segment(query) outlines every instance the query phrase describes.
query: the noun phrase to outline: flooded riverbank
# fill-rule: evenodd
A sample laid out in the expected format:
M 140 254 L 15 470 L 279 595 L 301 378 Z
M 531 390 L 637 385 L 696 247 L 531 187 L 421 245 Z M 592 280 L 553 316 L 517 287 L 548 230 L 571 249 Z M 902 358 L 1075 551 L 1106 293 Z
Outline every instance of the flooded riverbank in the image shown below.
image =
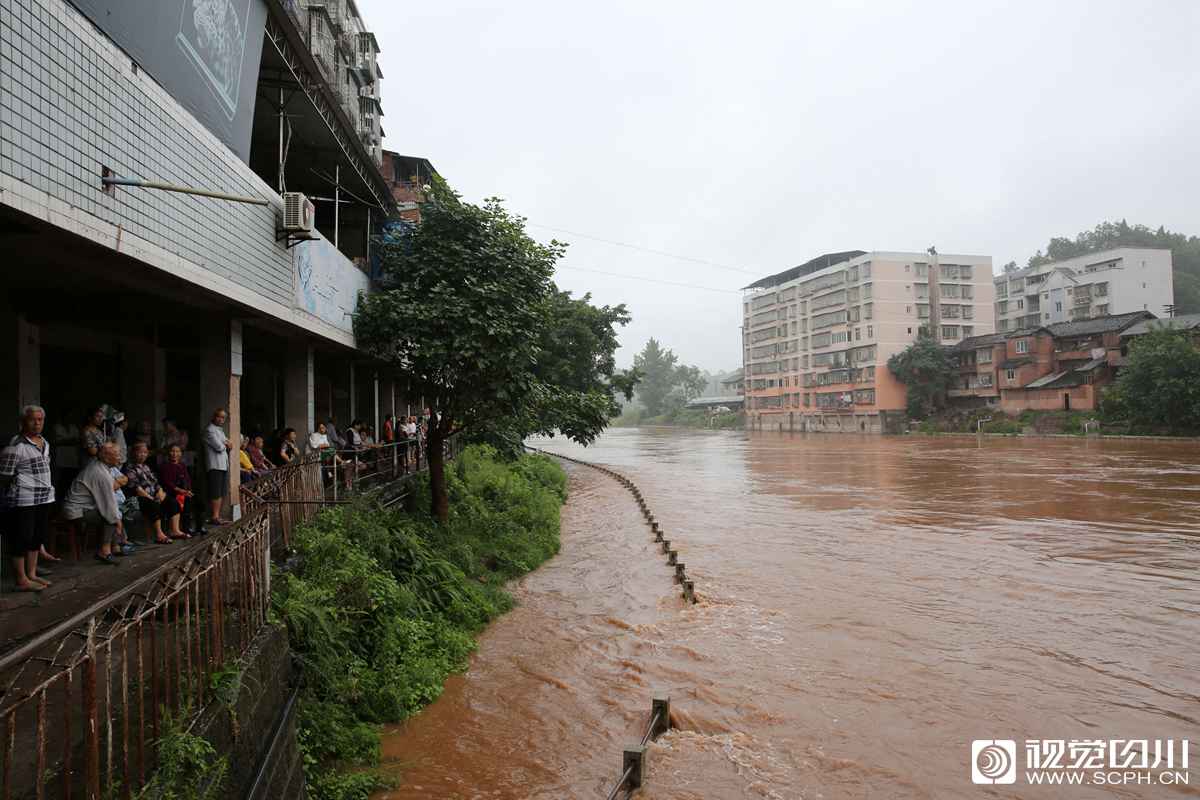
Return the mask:
M 516 587 L 522 605 L 485 632 L 469 673 L 452 679 L 443 698 L 386 737 L 385 755 L 403 764 L 404 784 L 387 797 L 589 798 L 600 796 L 617 776 L 621 748 L 639 735 L 652 690 L 668 690 L 681 726 L 654 746 L 645 798 L 983 797 L 991 790 L 971 785 L 970 748 L 973 739 L 1193 738 L 1200 718 L 1200 585 L 1200 448 L 1191 443 L 932 439 L 620 429 L 586 450 L 557 439 L 539 446 L 613 466 L 637 481 L 695 580 L 700 604 L 685 608 L 632 498 L 610 478 L 572 466 L 572 494 L 564 511 L 562 553 Z M 1069 797 L 1200 796 L 1193 786 L 1072 787 Z M 1053 797 L 1055 790 L 1004 786 L 1004 797 Z

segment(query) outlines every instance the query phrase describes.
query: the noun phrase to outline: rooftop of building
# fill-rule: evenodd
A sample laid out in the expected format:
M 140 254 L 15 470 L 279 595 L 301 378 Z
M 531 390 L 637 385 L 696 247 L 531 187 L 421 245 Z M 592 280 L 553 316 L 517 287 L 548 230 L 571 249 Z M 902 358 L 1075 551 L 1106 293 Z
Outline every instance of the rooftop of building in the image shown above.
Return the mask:
M 1171 252 L 1166 248 L 1122 246 L 1093 252 L 1070 258 L 1022 268 L 1010 273 L 1004 273 L 994 276 L 996 283 L 1011 279 L 1020 279 L 1033 275 L 1042 274 L 1058 269 L 1068 270 L 1068 275 L 1074 275 L 1076 270 L 1083 270 L 1088 266 L 1107 262 L 1131 252 Z
M 1200 329 L 1200 314 L 1188 314 L 1166 319 L 1152 319 L 1144 320 L 1135 324 L 1123 331 L 1123 336 L 1136 336 L 1143 335 L 1153 330 L 1161 329 L 1184 330 L 1191 330 Z
M 850 250 L 823 254 L 808 261 L 803 264 L 763 278 L 744 287 L 743 290 L 769 288 L 834 265 L 848 261 L 852 259 L 867 254 L 864 250 Z
M 1122 331 L 1139 322 L 1155 319 L 1155 315 L 1151 312 L 1143 310 L 1122 314 L 1103 316 L 1084 320 L 1054 323 L 1044 327 L 1056 338 L 1085 336 Z

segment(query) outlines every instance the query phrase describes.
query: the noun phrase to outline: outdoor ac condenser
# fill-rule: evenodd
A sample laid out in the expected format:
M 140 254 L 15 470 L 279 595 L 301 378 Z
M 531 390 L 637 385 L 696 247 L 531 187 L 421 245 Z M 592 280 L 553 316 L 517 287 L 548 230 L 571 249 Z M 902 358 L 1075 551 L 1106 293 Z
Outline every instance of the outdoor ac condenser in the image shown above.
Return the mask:
M 282 230 L 288 233 L 298 233 L 311 234 L 314 228 L 315 210 L 313 203 L 301 192 L 285 192 L 283 196 L 284 206 Z

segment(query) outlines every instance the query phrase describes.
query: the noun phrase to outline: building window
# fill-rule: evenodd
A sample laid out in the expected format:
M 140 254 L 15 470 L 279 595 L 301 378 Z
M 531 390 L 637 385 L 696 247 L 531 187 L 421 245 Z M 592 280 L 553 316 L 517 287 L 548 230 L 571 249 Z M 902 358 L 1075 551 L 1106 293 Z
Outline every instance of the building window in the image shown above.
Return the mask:
M 1029 339 L 1020 339 L 1016 341 L 1015 348 L 1016 353 L 1021 354 L 1028 353 L 1029 347 Z
M 1017 308 L 1018 310 L 1022 310 L 1024 308 L 1023 299 L 1018 299 L 1017 302 Z
M 1104 316 L 1109 314 L 1109 306 L 1106 304 L 1097 307 L 1097 312 L 1099 316 Z
M 959 327 L 955 325 L 947 325 L 941 327 L 941 338 L 944 340 L 957 338 L 959 334 Z
M 873 326 L 868 324 L 867 329 L 867 338 L 869 339 L 873 338 Z
M 1015 369 L 1006 369 L 1006 381 L 1012 382 L 1016 380 L 1016 373 Z
M 998 302 L 998 313 L 1002 314 L 1007 313 L 1008 309 L 1008 300 Z
M 866 320 L 871 320 L 873 317 L 873 303 L 867 303 L 862 306 L 863 313 L 862 318 Z
M 977 363 L 983 364 L 992 362 L 992 348 L 977 350 Z

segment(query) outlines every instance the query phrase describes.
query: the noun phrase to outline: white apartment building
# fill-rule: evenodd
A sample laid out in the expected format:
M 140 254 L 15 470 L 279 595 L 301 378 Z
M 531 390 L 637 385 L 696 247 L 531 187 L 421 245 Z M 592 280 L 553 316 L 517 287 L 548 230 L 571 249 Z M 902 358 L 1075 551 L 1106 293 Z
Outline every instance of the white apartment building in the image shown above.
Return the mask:
M 1173 303 L 1172 253 L 1167 249 L 1121 247 L 995 276 L 996 331 L 1004 332 L 1056 323 L 1145 310 L 1164 317 L 1165 307 Z
M 746 287 L 743 305 L 743 345 L 746 409 L 750 424 L 786 426 L 790 429 L 884 432 L 887 415 L 905 409 L 905 388 L 886 369 L 887 358 L 909 346 L 924 329 L 946 346 L 968 337 L 994 332 L 992 262 L 989 256 L 926 253 L 849 251 L 822 255 L 805 264 L 762 279 Z

